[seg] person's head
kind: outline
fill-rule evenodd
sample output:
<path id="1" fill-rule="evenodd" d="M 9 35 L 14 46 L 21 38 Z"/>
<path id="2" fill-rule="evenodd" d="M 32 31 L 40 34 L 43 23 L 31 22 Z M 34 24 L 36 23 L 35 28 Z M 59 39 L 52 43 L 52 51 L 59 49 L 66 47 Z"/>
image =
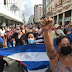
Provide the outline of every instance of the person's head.
<path id="1" fill-rule="evenodd" d="M 70 54 L 72 49 L 71 50 L 71 45 L 69 40 L 67 36 L 60 36 L 60 37 L 56 39 L 56 43 L 58 50 L 58 52 L 64 55 L 66 55 Z"/>
<path id="2" fill-rule="evenodd" d="M 32 32 L 33 31 L 32 26 L 33 25 L 29 26 L 28 25 L 28 30 L 29 28 L 28 32 Z"/>
<path id="3" fill-rule="evenodd" d="M 62 27 L 58 24 L 56 24 L 52 27 L 54 27 L 55 32 Z"/>
<path id="4" fill-rule="evenodd" d="M 33 32 L 29 32 L 26 34 L 26 38 L 27 44 L 34 44 L 35 38 L 35 34 Z"/>
<path id="5" fill-rule="evenodd" d="M 64 27 L 68 30 L 69 29 L 69 25 L 67 25 Z"/>
<path id="6" fill-rule="evenodd" d="M 17 27 L 16 29 L 16 33 L 20 33 L 21 31 L 20 27 Z"/>
<path id="7" fill-rule="evenodd" d="M 36 27 L 33 31 L 36 35 L 38 38 L 39 34 L 39 29 L 37 28 Z"/>
<path id="8" fill-rule="evenodd" d="M 8 28 L 5 30 L 10 31 L 10 27 L 6 27 Z"/>
<path id="9" fill-rule="evenodd" d="M 58 37 L 62 35 L 64 35 L 64 34 L 61 28 L 61 25 L 57 24 L 54 25 L 54 30 L 56 34 L 56 37 Z"/>

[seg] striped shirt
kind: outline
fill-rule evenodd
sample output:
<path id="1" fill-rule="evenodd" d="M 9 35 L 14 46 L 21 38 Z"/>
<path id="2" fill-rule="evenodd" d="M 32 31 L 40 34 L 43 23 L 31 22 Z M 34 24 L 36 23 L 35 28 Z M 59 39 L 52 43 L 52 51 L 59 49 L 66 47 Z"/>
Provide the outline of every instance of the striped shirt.
<path id="1" fill-rule="evenodd" d="M 38 36 L 35 41 L 35 43 L 44 43 L 44 38 L 41 36 L 43 35 L 39 36 Z"/>

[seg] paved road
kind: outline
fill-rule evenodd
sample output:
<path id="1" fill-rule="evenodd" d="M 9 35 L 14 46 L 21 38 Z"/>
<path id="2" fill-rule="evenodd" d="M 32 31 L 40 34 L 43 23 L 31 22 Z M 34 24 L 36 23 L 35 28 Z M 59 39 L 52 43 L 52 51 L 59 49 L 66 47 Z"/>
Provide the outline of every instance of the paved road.
<path id="1" fill-rule="evenodd" d="M 21 68 L 22 64 L 19 68 L 18 66 L 18 62 L 15 60 L 9 59 L 11 58 L 4 57 L 4 61 L 5 60 L 9 63 L 9 67 L 6 67 L 6 65 L 3 72 L 22 72 L 22 66 Z M 8 45 L 6 43 L 8 42 L 5 42 L 6 47 Z M 14 45 L 15 47 L 15 43 L 14 41 Z"/>
<path id="2" fill-rule="evenodd" d="M 6 65 L 3 72 L 22 72 L 22 70 L 21 65 L 19 68 L 18 66 L 18 62 L 14 60 L 4 57 L 4 61 L 5 60 L 9 63 L 9 67 L 6 67 Z"/>

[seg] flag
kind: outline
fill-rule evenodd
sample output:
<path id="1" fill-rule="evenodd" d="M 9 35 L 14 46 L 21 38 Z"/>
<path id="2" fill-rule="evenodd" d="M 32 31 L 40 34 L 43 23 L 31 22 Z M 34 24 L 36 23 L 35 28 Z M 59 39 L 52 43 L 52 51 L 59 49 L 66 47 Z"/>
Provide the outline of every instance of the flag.
<path id="1" fill-rule="evenodd" d="M 49 59 L 46 52 L 46 48 L 44 44 L 30 44 L 28 45 L 23 45 L 14 47 L 6 48 L 1 48 L 0 51 L 0 55 L 8 57 L 12 59 L 14 59 L 20 61 L 21 61 L 22 64 L 26 65 L 26 67 L 30 70 L 34 70 L 45 69 L 49 67 Z"/>

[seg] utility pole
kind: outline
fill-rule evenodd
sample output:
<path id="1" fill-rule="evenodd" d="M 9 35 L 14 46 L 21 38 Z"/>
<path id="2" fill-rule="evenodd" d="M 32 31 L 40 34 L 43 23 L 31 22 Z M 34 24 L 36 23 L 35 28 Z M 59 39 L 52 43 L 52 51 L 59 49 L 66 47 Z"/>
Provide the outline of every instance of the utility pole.
<path id="1" fill-rule="evenodd" d="M 46 0 L 43 0 L 43 18 L 47 17 L 46 16 Z"/>

